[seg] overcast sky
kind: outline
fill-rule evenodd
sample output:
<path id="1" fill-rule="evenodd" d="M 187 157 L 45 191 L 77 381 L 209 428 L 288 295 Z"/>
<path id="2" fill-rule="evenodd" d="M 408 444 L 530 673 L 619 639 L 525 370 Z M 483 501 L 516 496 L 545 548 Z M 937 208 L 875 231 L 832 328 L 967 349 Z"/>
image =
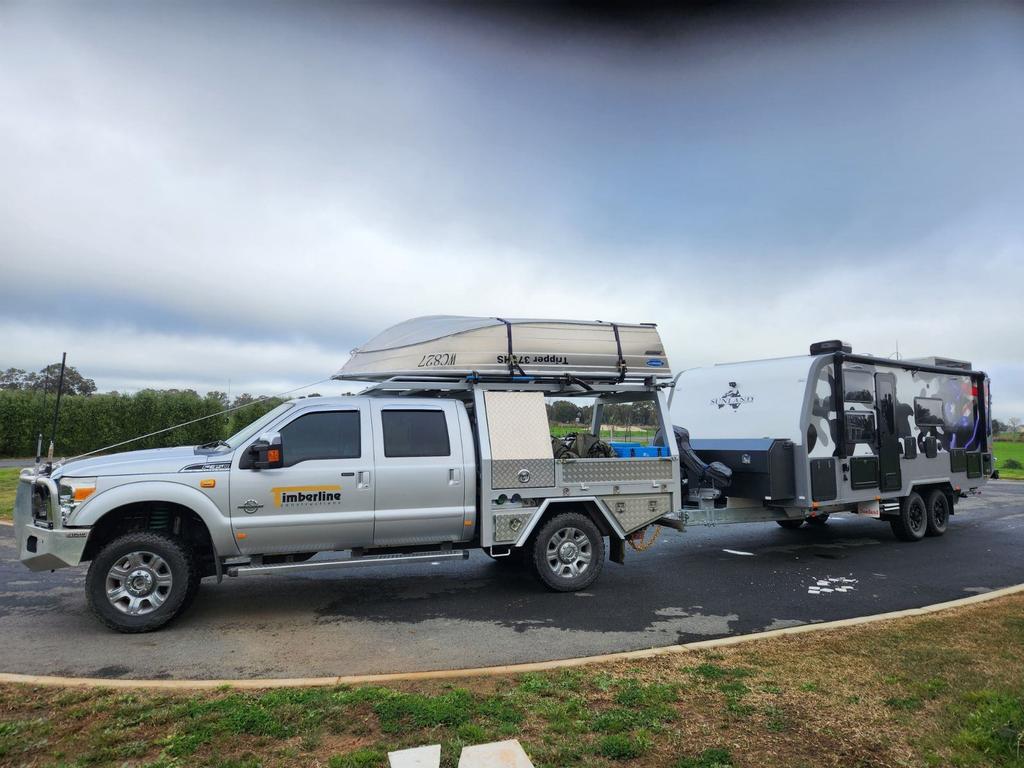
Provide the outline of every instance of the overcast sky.
<path id="1" fill-rule="evenodd" d="M 589 20 L 569 13 L 519 17 L 513 4 L 484 18 L 438 7 L 279 5 L 2 3 L 0 23 L 0 366 L 38 369 L 67 350 L 71 362 L 103 388 L 180 387 L 270 393 L 324 378 L 340 367 L 350 349 L 391 324 L 422 313 L 558 317 L 659 322 L 674 367 L 802 353 L 813 340 L 842 337 L 863 353 L 944 356 L 970 359 L 992 375 L 996 417 L 1024 416 L 1024 13 L 1019 5 L 846 6 L 844 12 L 781 11 L 751 15 Z"/>

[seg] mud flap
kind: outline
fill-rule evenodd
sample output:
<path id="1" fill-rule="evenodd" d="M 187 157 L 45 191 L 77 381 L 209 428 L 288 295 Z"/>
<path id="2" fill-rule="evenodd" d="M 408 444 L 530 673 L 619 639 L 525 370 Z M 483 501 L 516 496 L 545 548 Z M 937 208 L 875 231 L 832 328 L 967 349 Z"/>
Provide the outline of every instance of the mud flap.
<path id="1" fill-rule="evenodd" d="M 621 565 L 624 564 L 625 558 L 625 541 L 613 535 L 609 537 L 609 558 L 611 561 Z"/>

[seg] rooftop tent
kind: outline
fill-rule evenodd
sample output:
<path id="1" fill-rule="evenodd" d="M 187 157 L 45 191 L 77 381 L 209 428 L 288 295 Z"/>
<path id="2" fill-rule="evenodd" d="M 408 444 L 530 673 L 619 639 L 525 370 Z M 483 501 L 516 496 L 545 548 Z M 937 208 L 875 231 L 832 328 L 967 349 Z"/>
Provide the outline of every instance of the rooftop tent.
<path id="1" fill-rule="evenodd" d="M 636 379 L 672 376 L 657 327 L 652 324 L 622 324 L 599 321 L 589 321 L 450 316 L 439 315 L 410 319 L 387 329 L 355 350 L 334 378 L 370 381 L 384 380 L 396 376 L 463 376 L 476 373 L 486 375 L 570 375 L 592 379 Z"/>

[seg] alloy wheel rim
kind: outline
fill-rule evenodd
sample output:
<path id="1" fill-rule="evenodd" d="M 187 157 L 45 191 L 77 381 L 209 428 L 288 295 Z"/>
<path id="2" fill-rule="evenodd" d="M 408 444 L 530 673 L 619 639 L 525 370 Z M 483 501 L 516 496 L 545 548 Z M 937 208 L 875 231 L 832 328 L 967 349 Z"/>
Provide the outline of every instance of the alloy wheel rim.
<path id="1" fill-rule="evenodd" d="M 139 616 L 151 613 L 162 606 L 171 592 L 173 579 L 170 567 L 164 558 L 154 553 L 146 551 L 135 551 L 121 556 L 113 563 L 108 571 L 105 582 L 106 596 L 111 605 L 122 613 L 133 616 Z"/>
<path id="2" fill-rule="evenodd" d="M 926 515 L 923 503 L 915 503 L 910 506 L 908 517 L 913 530 L 918 531 L 924 528 L 926 524 Z"/>
<path id="3" fill-rule="evenodd" d="M 577 528 L 569 526 L 560 529 L 551 536 L 546 547 L 546 561 L 552 573 L 561 578 L 574 578 L 587 570 L 592 560 L 592 547 L 589 539 L 584 532 Z"/>
<path id="4" fill-rule="evenodd" d="M 933 505 L 933 517 L 937 525 L 941 527 L 945 524 L 948 518 L 948 513 L 944 499 L 937 499 Z"/>

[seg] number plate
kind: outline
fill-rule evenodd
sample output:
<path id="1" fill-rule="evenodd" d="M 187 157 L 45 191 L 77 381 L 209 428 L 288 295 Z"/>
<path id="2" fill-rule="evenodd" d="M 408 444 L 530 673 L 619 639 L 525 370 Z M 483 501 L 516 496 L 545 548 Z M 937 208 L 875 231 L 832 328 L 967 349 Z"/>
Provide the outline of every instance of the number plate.
<path id="1" fill-rule="evenodd" d="M 874 518 L 880 518 L 880 505 L 879 501 L 876 500 L 872 501 L 858 502 L 858 514 Z"/>

